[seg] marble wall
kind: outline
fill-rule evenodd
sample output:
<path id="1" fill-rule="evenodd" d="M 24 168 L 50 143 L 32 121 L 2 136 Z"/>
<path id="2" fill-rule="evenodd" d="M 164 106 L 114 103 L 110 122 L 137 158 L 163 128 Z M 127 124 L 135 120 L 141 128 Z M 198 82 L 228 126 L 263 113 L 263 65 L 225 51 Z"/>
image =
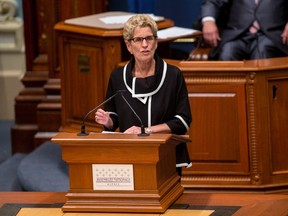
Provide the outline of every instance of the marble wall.
<path id="1" fill-rule="evenodd" d="M 18 94 L 23 87 L 21 79 L 25 72 L 25 52 L 23 30 L 22 10 L 22 5 L 20 0 L 0 0 L 0 120 L 14 120 L 14 99 Z"/>

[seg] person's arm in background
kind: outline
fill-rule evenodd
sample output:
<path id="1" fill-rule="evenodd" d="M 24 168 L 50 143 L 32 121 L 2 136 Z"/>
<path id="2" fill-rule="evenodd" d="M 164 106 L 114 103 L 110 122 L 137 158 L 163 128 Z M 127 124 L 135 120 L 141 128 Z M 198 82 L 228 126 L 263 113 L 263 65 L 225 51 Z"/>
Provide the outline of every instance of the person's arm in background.
<path id="1" fill-rule="evenodd" d="M 203 17 L 202 20 L 202 29 L 203 37 L 206 42 L 213 47 L 217 46 L 218 45 L 218 41 L 222 40 L 221 39 L 220 37 L 218 28 L 216 24 L 215 18 L 211 17 Z"/>
<path id="2" fill-rule="evenodd" d="M 287 22 L 284 29 L 282 34 L 281 35 L 282 39 L 282 43 L 285 45 L 288 45 L 288 22 Z"/>
<path id="3" fill-rule="evenodd" d="M 219 29 L 216 21 L 218 17 L 221 12 L 221 9 L 225 7 L 229 2 L 229 0 L 204 0 L 202 1 L 201 10 L 201 14 L 202 30 L 203 36 L 206 42 L 212 46 L 217 46 L 219 41 L 221 40 L 220 34 L 219 33 Z"/>

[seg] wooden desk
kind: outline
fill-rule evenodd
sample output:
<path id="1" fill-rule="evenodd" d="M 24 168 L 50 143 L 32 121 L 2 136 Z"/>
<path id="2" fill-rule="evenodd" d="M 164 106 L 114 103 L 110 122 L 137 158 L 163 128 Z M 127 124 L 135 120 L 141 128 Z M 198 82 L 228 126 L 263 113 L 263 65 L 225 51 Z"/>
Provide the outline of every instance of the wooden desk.
<path id="1" fill-rule="evenodd" d="M 186 188 L 197 189 L 245 190 L 264 191 L 288 191 L 288 165 L 287 161 L 288 147 L 288 138 L 287 134 L 288 128 L 288 58 L 276 58 L 255 61 L 215 62 L 211 61 L 201 62 L 193 61 L 189 62 L 171 60 L 170 63 L 176 65 L 183 71 L 187 85 L 193 120 L 189 133 L 192 142 L 188 144 L 189 153 L 194 165 L 183 172 L 182 183 Z"/>
<path id="2" fill-rule="evenodd" d="M 249 194 L 237 194 L 229 193 L 231 194 L 191 193 L 185 193 L 174 203 L 179 204 L 185 204 L 207 206 L 242 206 L 233 216 L 245 216 L 247 215 L 252 216 L 256 215 L 267 216 L 280 216 L 288 214 L 288 195 L 279 195 Z M 0 192 L 0 206 L 6 203 L 23 204 L 46 204 L 65 203 L 66 201 L 65 193 L 55 192 Z"/>

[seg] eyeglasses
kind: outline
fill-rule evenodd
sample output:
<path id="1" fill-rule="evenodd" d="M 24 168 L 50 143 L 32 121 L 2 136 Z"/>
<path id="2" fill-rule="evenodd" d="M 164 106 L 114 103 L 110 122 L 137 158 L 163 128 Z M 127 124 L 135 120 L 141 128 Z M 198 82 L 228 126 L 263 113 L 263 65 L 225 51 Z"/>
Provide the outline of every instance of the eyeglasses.
<path id="1" fill-rule="evenodd" d="M 156 36 L 151 35 L 144 38 L 142 37 L 136 37 L 128 40 L 131 41 L 132 41 L 137 44 L 142 44 L 143 40 L 145 39 L 147 43 L 151 43 L 158 37 Z"/>

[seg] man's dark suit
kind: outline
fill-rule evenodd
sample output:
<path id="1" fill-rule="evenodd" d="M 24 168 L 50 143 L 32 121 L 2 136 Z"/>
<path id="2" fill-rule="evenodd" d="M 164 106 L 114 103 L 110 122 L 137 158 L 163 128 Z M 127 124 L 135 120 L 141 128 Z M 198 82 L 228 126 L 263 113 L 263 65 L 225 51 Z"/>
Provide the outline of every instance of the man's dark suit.
<path id="1" fill-rule="evenodd" d="M 288 0 L 260 0 L 257 6 L 254 0 L 204 0 L 202 4 L 201 13 L 201 17 L 213 16 L 217 20 L 219 16 L 221 8 L 228 5 L 229 9 L 228 15 L 225 25 L 221 31 L 221 40 L 219 46 L 220 48 L 225 42 L 233 40 L 248 31 L 254 20 L 257 19 L 260 25 L 262 33 L 267 36 L 274 44 L 277 47 L 283 52 L 288 55 L 288 45 L 283 45 L 281 35 L 283 31 L 288 20 Z"/>

